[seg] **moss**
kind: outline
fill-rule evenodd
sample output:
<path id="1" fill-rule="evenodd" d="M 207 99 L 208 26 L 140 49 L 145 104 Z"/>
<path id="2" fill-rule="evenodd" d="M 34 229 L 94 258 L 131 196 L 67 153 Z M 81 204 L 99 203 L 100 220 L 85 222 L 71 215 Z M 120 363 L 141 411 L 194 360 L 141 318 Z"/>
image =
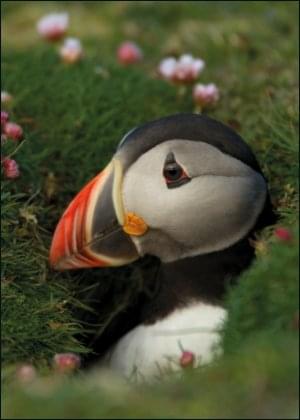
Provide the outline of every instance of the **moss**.
<path id="1" fill-rule="evenodd" d="M 225 351 L 232 352 L 238 352 L 241 344 L 252 334 L 262 331 L 268 333 L 278 333 L 291 330 L 296 329 L 299 304 L 299 293 L 298 260 L 299 251 L 298 244 L 298 227 L 295 227 L 293 240 L 289 243 L 283 243 L 274 238 L 272 242 L 267 242 L 268 246 L 267 255 L 260 256 L 249 270 L 241 276 L 239 286 L 231 290 L 227 296 L 227 305 L 230 310 L 230 316 L 224 330 L 224 344 Z"/>
<path id="2" fill-rule="evenodd" d="M 54 377 L 41 379 L 24 387 L 11 384 L 11 393 L 6 395 L 3 406 L 3 415 L 8 418 L 150 418 L 298 418 L 298 382 L 296 373 L 298 369 L 297 356 L 297 340 L 294 334 L 282 333 L 270 336 L 255 334 L 255 340 L 246 340 L 238 355 L 224 358 L 220 364 L 186 373 L 181 379 L 173 379 L 154 386 L 129 386 L 104 372 L 98 372 L 73 378 Z M 285 357 L 289 348 L 289 357 Z"/>

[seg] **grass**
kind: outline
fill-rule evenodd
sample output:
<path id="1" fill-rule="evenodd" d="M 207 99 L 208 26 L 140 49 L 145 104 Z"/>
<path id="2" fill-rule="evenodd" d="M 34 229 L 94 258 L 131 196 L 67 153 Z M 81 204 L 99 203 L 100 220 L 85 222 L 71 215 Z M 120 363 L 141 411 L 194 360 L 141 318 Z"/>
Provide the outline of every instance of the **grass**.
<path id="1" fill-rule="evenodd" d="M 2 88 L 12 93 L 14 98 L 10 112 L 11 118 L 23 126 L 26 138 L 14 156 L 20 165 L 22 176 L 16 181 L 2 180 L 2 314 L 3 418 L 101 418 L 110 417 L 145 418 L 149 417 L 272 418 L 296 418 L 298 414 L 298 330 L 295 319 L 298 309 L 298 226 L 297 222 L 298 160 L 297 44 L 298 2 L 158 2 L 47 2 L 6 2 L 2 12 Z M 58 352 L 72 351 L 84 354 L 90 351 L 84 338 L 97 328 L 99 334 L 110 317 L 137 292 L 140 283 L 133 276 L 134 267 L 106 270 L 97 269 L 59 274 L 49 269 L 47 259 L 53 229 L 66 205 L 83 184 L 102 169 L 110 159 L 119 141 L 132 127 L 155 118 L 181 111 L 193 111 L 191 94 L 179 98 L 174 88 L 156 77 L 155 69 L 160 59 L 167 54 L 179 54 L 187 51 L 204 58 L 207 64 L 201 80 L 216 83 L 221 89 L 221 101 L 210 115 L 234 127 L 253 148 L 269 180 L 272 199 L 280 218 L 278 223 L 291 229 L 294 239 L 289 243 L 281 243 L 273 237 L 272 229 L 266 229 L 257 241 L 257 261 L 242 276 L 238 286 L 228 292 L 226 302 L 230 315 L 223 332 L 224 355 L 209 367 L 186 373 L 182 379 L 174 378 L 154 387 L 124 384 L 108 373 L 84 372 L 69 378 L 52 375 L 50 366 L 53 355 Z M 55 47 L 44 44 L 35 33 L 35 23 L 40 16 L 52 10 L 68 10 L 71 20 L 70 34 L 81 38 L 86 51 L 86 59 L 74 66 L 64 66 L 58 59 Z M 123 68 L 115 61 L 115 49 L 124 38 L 136 40 L 144 49 L 145 61 L 135 67 Z M 12 379 L 16 364 L 27 361 L 38 367 L 41 377 L 30 385 L 22 386 Z M 14 144 L 8 143 L 3 146 L 2 155 L 14 153 Z M 108 296 L 113 298 L 105 305 Z"/>

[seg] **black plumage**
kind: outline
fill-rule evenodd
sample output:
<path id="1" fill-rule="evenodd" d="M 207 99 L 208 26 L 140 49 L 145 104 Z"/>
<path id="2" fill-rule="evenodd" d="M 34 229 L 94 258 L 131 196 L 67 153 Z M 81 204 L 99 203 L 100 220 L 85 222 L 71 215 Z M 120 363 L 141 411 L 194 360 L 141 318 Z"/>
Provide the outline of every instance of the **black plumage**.
<path id="1" fill-rule="evenodd" d="M 118 147 L 119 152 L 122 149 L 125 162 L 125 170 L 141 155 L 160 143 L 172 139 L 180 139 L 205 142 L 215 147 L 225 153 L 239 160 L 258 172 L 262 173 L 256 158 L 251 149 L 236 132 L 229 127 L 222 123 L 204 115 L 187 113 L 181 113 L 170 116 L 164 117 L 140 126 L 132 130 L 123 138 Z"/>

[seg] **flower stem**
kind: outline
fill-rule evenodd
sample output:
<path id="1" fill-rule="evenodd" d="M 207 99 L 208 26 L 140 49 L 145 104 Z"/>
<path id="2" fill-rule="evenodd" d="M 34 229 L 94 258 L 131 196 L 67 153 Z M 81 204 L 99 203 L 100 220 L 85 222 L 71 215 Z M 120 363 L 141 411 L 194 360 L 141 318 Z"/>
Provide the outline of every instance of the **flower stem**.
<path id="1" fill-rule="evenodd" d="M 185 96 L 186 95 L 187 89 L 186 85 L 179 85 L 177 92 L 178 98 L 181 98 Z"/>
<path id="2" fill-rule="evenodd" d="M 199 104 L 198 103 L 195 107 L 194 112 L 200 114 L 201 114 L 203 109 L 201 105 Z"/>
<path id="3" fill-rule="evenodd" d="M 21 141 L 18 145 L 7 157 L 8 158 L 10 158 L 16 154 L 17 152 L 23 145 L 26 141 L 24 138 L 23 141 Z"/>

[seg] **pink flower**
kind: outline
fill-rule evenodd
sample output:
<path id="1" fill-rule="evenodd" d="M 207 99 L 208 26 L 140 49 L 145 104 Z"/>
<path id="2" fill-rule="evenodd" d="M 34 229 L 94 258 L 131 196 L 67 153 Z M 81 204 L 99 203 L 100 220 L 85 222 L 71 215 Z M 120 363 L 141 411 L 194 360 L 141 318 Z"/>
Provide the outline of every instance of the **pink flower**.
<path id="1" fill-rule="evenodd" d="M 13 99 L 11 94 L 6 91 L 1 91 L 1 103 L 4 104 L 9 104 L 12 100 Z"/>
<path id="2" fill-rule="evenodd" d="M 7 112 L 3 111 L 1 111 L 1 127 L 5 125 L 8 121 L 9 117 L 9 114 Z"/>
<path id="3" fill-rule="evenodd" d="M 65 34 L 67 30 L 69 21 L 69 15 L 66 13 L 52 13 L 43 17 L 38 21 L 37 26 L 37 30 L 41 36 L 50 41 L 55 41 L 61 39 Z"/>
<path id="4" fill-rule="evenodd" d="M 82 58 L 83 54 L 83 49 L 80 40 L 79 40 L 75 38 L 65 38 L 64 43 L 60 49 L 60 55 L 65 63 L 74 63 L 78 61 Z"/>
<path id="5" fill-rule="evenodd" d="M 19 177 L 20 175 L 19 167 L 16 161 L 12 159 L 6 158 L 2 161 L 2 164 L 4 172 L 5 177 L 9 179 L 15 179 Z"/>
<path id="6" fill-rule="evenodd" d="M 9 138 L 17 141 L 22 139 L 23 135 L 23 130 L 21 126 L 15 123 L 11 122 L 7 122 L 4 126 L 3 133 Z"/>
<path id="7" fill-rule="evenodd" d="M 177 61 L 174 57 L 168 57 L 162 60 L 159 65 L 158 71 L 161 76 L 165 79 L 172 82 L 186 84 L 194 82 L 198 77 L 204 68 L 205 66 L 205 62 L 199 58 L 195 58 L 191 55 L 187 54 L 183 54 Z"/>
<path id="8" fill-rule="evenodd" d="M 193 353 L 189 351 L 183 351 L 181 356 L 180 359 L 180 364 L 182 368 L 193 367 L 195 362 L 195 357 L 194 353 Z"/>
<path id="9" fill-rule="evenodd" d="M 36 375 L 36 370 L 33 365 L 29 364 L 23 364 L 18 367 L 16 371 L 16 377 L 20 382 L 25 383 L 31 382 L 36 378 L 37 374 Z"/>
<path id="10" fill-rule="evenodd" d="M 218 101 L 220 96 L 219 91 L 216 85 L 212 83 L 206 85 L 202 84 L 196 84 L 193 89 L 193 96 L 195 103 L 201 107 L 202 108 L 210 105 L 214 105 Z"/>
<path id="11" fill-rule="evenodd" d="M 68 373 L 73 371 L 79 368 L 81 363 L 81 360 L 79 356 L 73 353 L 59 353 L 55 355 L 53 359 L 54 367 L 58 372 L 63 373 Z"/>
<path id="12" fill-rule="evenodd" d="M 141 60 L 143 56 L 141 49 L 135 43 L 128 41 L 122 43 L 119 47 L 117 51 L 117 57 L 120 63 L 126 65 L 130 64 L 135 63 Z"/>
<path id="13" fill-rule="evenodd" d="M 274 234 L 279 240 L 284 242 L 288 242 L 292 240 L 292 235 L 290 231 L 286 228 L 282 227 L 279 227 L 275 229 Z"/>

